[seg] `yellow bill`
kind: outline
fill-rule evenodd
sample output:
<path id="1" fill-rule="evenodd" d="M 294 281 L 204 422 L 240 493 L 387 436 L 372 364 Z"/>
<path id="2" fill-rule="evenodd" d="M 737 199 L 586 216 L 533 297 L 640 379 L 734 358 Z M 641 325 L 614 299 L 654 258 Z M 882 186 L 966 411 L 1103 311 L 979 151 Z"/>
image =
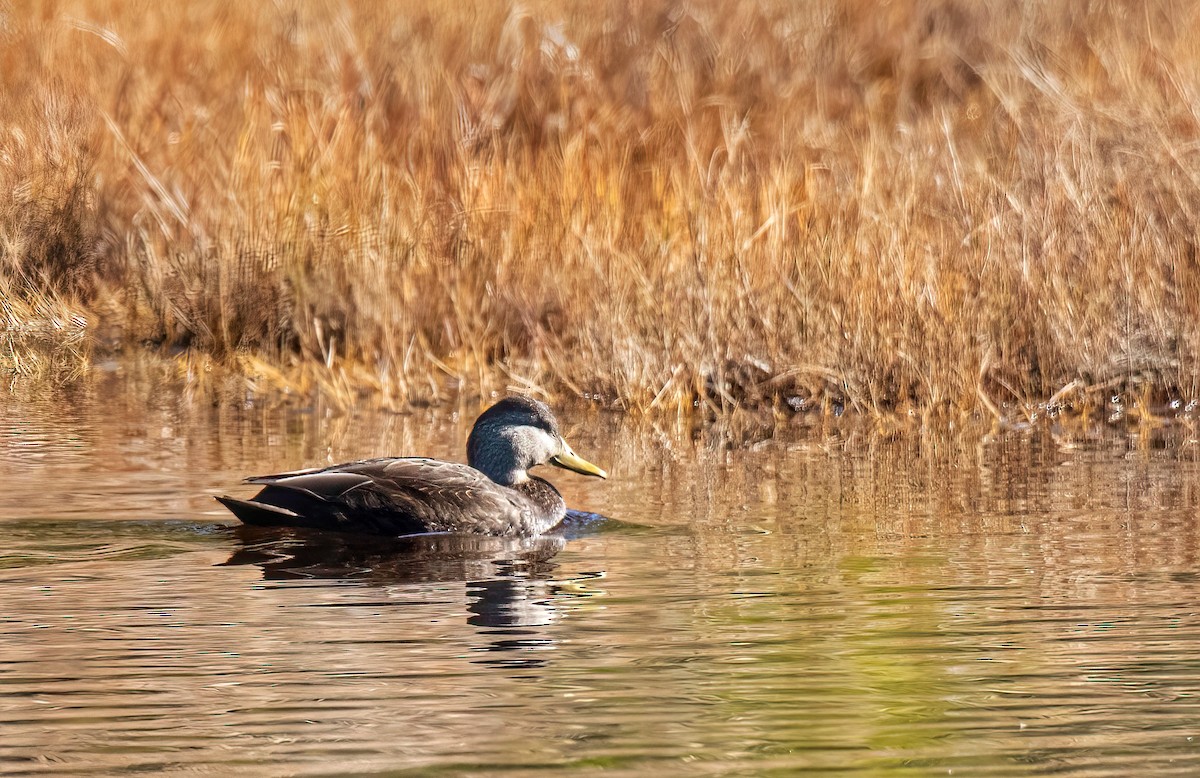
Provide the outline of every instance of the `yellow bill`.
<path id="1" fill-rule="evenodd" d="M 554 465 L 582 474 L 603 478 L 607 478 L 607 473 L 599 467 L 576 455 L 564 441 L 562 445 L 563 451 L 548 460 Z"/>

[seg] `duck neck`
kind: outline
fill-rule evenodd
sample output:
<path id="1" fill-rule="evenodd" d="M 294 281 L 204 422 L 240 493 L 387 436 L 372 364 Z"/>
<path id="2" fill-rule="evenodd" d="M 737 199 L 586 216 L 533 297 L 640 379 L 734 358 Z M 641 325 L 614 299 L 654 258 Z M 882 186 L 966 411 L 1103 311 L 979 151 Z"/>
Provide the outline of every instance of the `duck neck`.
<path id="1" fill-rule="evenodd" d="M 565 502 L 561 495 L 555 487 L 547 481 L 536 476 L 527 476 L 523 482 L 515 484 L 511 487 L 525 496 L 539 508 L 538 512 L 540 525 L 535 529 L 538 533 L 546 531 L 561 522 L 565 516 L 566 510 Z"/>
<path id="2" fill-rule="evenodd" d="M 530 477 L 525 469 L 514 464 L 510 459 L 506 461 L 504 457 L 490 457 L 486 455 L 478 457 L 469 457 L 469 464 L 481 472 L 491 480 L 501 486 L 514 487 L 529 481 Z"/>
<path id="3" fill-rule="evenodd" d="M 481 472 L 494 482 L 503 486 L 511 487 L 529 480 L 527 469 L 533 464 L 511 437 L 511 431 L 496 429 L 489 425 L 477 424 L 468 438 L 467 453 L 468 464 Z"/>

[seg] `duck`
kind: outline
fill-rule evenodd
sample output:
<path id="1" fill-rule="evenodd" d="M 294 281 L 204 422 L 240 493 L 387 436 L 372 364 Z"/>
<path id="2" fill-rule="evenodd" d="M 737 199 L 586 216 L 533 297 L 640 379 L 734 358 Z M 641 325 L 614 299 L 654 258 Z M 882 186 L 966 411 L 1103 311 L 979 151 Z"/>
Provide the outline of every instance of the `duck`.
<path id="1" fill-rule="evenodd" d="M 467 465 L 423 457 L 382 457 L 296 471 L 248 477 L 243 482 L 263 486 L 250 500 L 220 495 L 215 498 L 246 525 L 295 527 L 390 536 L 430 533 L 456 533 L 533 538 L 558 526 L 566 516 L 565 500 L 551 482 L 527 472 L 538 465 L 549 464 L 587 476 L 607 478 L 606 471 L 577 455 L 563 438 L 555 416 L 545 402 L 517 394 L 500 400 L 479 415 L 467 440 Z"/>

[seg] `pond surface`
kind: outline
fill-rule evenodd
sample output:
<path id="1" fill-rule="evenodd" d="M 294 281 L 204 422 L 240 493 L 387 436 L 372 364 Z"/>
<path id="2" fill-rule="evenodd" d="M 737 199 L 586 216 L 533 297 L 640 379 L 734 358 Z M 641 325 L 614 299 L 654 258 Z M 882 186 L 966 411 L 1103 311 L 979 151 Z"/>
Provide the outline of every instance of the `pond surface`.
<path id="1" fill-rule="evenodd" d="M 70 390 L 5 394 L 0 414 L 0 773 L 82 775 L 134 771 L 160 773 L 533 775 L 573 770 L 618 775 L 936 775 L 1200 775 L 1200 470 L 1195 432 L 1183 426 L 1144 432 L 1010 434 L 980 443 L 910 434 L 886 443 L 846 428 L 801 429 L 781 421 L 772 435 L 728 423 L 693 432 L 686 424 L 653 424 L 580 407 L 560 410 L 568 441 L 612 475 L 604 482 L 556 471 L 549 474 L 574 508 L 611 517 L 575 516 L 564 536 L 523 542 L 441 539 L 395 542 L 239 528 L 210 496 L 250 493 L 241 476 L 381 454 L 425 454 L 459 460 L 476 407 L 404 415 L 204 401 L 136 371 L 113 370 Z"/>

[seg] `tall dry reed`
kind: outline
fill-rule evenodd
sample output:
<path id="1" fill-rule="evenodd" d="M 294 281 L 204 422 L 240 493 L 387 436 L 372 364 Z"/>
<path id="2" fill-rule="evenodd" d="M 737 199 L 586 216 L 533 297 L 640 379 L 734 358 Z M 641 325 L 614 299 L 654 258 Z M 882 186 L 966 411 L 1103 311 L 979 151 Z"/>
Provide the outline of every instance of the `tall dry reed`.
<path id="1" fill-rule="evenodd" d="M 66 311 L 83 311 L 103 343 L 183 346 L 282 380 L 316 366 L 351 391 L 364 387 L 398 399 L 435 398 L 448 384 L 474 391 L 514 385 L 602 398 L 632 407 L 766 403 L 1007 415 L 1034 401 L 1130 391 L 1149 401 L 1197 396 L 1200 346 L 1200 6 L 1180 0 L 1072 3 L 900 0 L 567 2 L 199 2 L 180 7 L 92 0 L 14 3 L 0 20 L 0 223 L 0 276 L 6 298 L 52 299 Z"/>

